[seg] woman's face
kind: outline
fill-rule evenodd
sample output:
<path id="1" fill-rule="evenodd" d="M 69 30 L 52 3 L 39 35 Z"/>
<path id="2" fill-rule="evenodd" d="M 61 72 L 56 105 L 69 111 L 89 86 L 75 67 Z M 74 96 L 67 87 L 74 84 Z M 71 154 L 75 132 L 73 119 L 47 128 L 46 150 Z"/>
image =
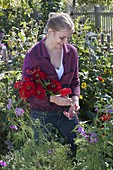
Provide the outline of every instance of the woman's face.
<path id="1" fill-rule="evenodd" d="M 73 32 L 69 30 L 65 30 L 67 29 L 59 31 L 55 31 L 51 29 L 49 33 L 50 40 L 53 47 L 56 48 L 62 48 L 64 44 L 66 44 L 72 35 Z"/>

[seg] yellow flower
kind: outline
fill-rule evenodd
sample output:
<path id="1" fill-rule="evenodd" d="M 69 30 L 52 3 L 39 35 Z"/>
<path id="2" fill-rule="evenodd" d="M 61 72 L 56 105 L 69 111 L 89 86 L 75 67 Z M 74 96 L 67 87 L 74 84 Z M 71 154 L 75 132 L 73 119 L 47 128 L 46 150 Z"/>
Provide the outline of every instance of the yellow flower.
<path id="1" fill-rule="evenodd" d="M 81 88 L 84 88 L 82 89 L 86 88 L 87 85 L 84 81 L 81 85 Z"/>
<path id="2" fill-rule="evenodd" d="M 80 99 L 83 99 L 83 95 L 80 95 Z"/>
<path id="3" fill-rule="evenodd" d="M 104 73 L 108 73 L 111 74 L 113 72 L 109 69 L 105 69 L 104 72 Z"/>

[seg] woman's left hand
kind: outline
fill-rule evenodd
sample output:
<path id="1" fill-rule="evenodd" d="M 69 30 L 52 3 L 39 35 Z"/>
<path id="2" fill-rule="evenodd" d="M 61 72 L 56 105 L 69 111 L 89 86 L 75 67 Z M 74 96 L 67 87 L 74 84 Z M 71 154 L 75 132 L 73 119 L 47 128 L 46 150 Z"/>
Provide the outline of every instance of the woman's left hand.
<path id="1" fill-rule="evenodd" d="M 70 108 L 72 111 L 72 109 L 76 111 L 77 112 L 80 108 L 79 104 L 79 100 L 78 96 L 73 96 L 72 99 L 72 103 Z"/>

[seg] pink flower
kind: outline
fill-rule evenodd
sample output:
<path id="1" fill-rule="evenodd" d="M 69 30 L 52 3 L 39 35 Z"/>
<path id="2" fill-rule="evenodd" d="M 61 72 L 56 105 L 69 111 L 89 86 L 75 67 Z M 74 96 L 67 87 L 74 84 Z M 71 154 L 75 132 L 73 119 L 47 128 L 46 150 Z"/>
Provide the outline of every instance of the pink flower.
<path id="1" fill-rule="evenodd" d="M 7 163 L 1 160 L 0 161 L 0 165 L 4 167 L 7 166 Z"/>
<path id="2" fill-rule="evenodd" d="M 16 125 L 12 125 L 11 124 L 10 129 L 18 130 L 18 127 Z"/>

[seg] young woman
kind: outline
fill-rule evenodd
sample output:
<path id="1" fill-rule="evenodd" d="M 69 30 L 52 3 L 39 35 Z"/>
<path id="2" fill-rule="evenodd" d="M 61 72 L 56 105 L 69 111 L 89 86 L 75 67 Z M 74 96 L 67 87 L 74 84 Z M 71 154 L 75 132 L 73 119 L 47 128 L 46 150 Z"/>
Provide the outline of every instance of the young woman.
<path id="1" fill-rule="evenodd" d="M 46 27 L 47 31 L 47 35 L 41 40 L 33 47 L 27 52 L 24 60 L 22 77 L 24 81 L 24 77 L 28 76 L 28 71 L 32 70 L 38 67 L 40 68 L 40 70 L 46 73 L 49 79 L 59 81 L 63 88 L 71 88 L 72 94 L 68 97 L 63 97 L 60 95 L 51 95 L 43 99 L 39 99 L 33 96 L 29 98 L 30 106 L 30 114 L 34 121 L 37 117 L 42 123 L 42 118 L 44 124 L 52 124 L 56 129 L 57 127 L 59 131 L 66 140 L 70 144 L 73 151 L 75 150 L 74 139 L 76 137 L 76 133 L 72 131 L 78 123 L 78 118 L 76 114 L 71 120 L 63 114 L 66 113 L 72 113 L 76 110 L 77 112 L 79 109 L 80 83 L 78 73 L 78 57 L 77 50 L 75 47 L 68 43 L 68 41 L 72 35 L 74 31 L 74 24 L 70 16 L 66 13 L 52 13 L 52 16 L 48 20 Z"/>

